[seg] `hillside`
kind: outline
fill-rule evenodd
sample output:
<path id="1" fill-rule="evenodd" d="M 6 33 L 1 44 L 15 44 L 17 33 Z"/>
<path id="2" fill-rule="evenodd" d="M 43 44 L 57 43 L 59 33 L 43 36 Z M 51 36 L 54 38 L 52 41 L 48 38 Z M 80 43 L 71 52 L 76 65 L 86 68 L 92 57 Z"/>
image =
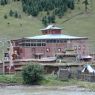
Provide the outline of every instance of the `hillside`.
<path id="1" fill-rule="evenodd" d="M 29 16 L 22 12 L 22 10 L 21 3 L 19 2 L 14 2 L 4 6 L 0 6 L 0 37 L 1 41 L 3 39 L 13 39 L 22 37 L 29 36 L 39 35 L 41 33 L 40 30 L 43 26 L 40 20 L 41 20 L 41 14 L 36 18 L 35 18 L 31 16 Z M 68 11 L 62 19 L 57 18 L 56 22 L 57 22 L 56 24 L 61 27 L 64 27 L 64 34 L 74 35 L 81 36 L 85 36 L 89 38 L 89 42 L 91 49 L 95 51 L 95 21 L 95 10 L 94 3 L 95 5 L 95 0 L 93 0 L 93 6 L 91 5 L 89 5 L 89 9 L 88 13 L 85 13 L 84 10 L 84 5 L 79 5 L 81 6 L 79 10 L 77 3 L 76 5 L 76 9 L 73 11 L 68 10 Z M 20 13 L 22 17 L 21 19 L 17 19 L 13 17 L 10 17 L 9 14 L 9 12 L 11 9 L 15 11 L 15 10 L 19 12 Z M 8 15 L 8 18 L 6 19 L 4 19 L 4 16 L 5 14 Z M 67 20 L 68 19 L 70 20 Z"/>

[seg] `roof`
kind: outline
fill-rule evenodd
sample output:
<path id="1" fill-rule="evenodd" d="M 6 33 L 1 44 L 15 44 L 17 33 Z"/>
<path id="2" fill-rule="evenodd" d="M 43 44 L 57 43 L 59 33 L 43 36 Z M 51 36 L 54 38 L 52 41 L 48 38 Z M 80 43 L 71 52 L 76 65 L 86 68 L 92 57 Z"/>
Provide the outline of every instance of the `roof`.
<path id="1" fill-rule="evenodd" d="M 76 39 L 89 39 L 85 37 L 82 37 L 72 36 L 61 34 L 48 34 L 46 35 L 42 35 L 31 37 L 24 37 L 27 39 L 73 39 L 71 40 Z"/>
<path id="2" fill-rule="evenodd" d="M 92 59 L 93 57 L 89 55 L 84 55 L 86 56 L 81 56 L 80 60 L 81 59 Z"/>
<path id="3" fill-rule="evenodd" d="M 88 70 L 89 73 L 95 73 L 95 70 L 90 66 L 92 65 L 87 64 L 87 66 L 86 64 L 83 70 L 81 71 L 84 72 L 86 71 L 84 70 Z"/>
<path id="4" fill-rule="evenodd" d="M 40 30 L 44 30 L 53 29 L 63 29 L 55 26 L 56 25 L 50 24 L 52 25 L 49 25 L 45 28 Z"/>
<path id="5" fill-rule="evenodd" d="M 49 62 L 56 61 L 57 58 L 55 57 L 45 57 L 38 60 L 40 62 Z"/>

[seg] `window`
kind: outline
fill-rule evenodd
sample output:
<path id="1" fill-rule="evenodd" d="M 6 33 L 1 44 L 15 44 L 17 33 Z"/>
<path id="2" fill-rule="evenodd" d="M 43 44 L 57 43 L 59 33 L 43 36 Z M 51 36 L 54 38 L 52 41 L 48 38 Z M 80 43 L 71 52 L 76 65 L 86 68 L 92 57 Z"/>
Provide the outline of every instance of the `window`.
<path id="1" fill-rule="evenodd" d="M 33 42 L 28 43 L 24 43 L 24 42 L 19 45 L 27 47 L 28 45 L 28 47 L 31 46 L 29 47 L 36 46 L 46 46 L 46 43 L 37 42 L 33 43 L 35 42 L 31 43 Z"/>
<path id="2" fill-rule="evenodd" d="M 42 43 L 42 46 L 46 46 L 46 44 L 44 43 Z"/>
<path id="3" fill-rule="evenodd" d="M 25 46 L 30 46 L 30 43 L 26 43 Z"/>
<path id="4" fill-rule="evenodd" d="M 61 48 L 58 48 L 58 52 L 62 51 L 61 50 Z"/>
<path id="5" fill-rule="evenodd" d="M 59 43 L 59 40 L 57 40 L 57 43 Z"/>
<path id="6" fill-rule="evenodd" d="M 53 43 L 56 43 L 56 40 L 52 40 Z"/>
<path id="7" fill-rule="evenodd" d="M 81 50 L 81 46 L 78 46 L 78 49 Z"/>
<path id="8" fill-rule="evenodd" d="M 31 43 L 31 46 L 33 46 L 33 43 Z"/>
<path id="9" fill-rule="evenodd" d="M 65 43 L 68 41 L 64 40 Z"/>
<path id="10" fill-rule="evenodd" d="M 25 42 L 25 38 L 24 40 L 23 38 L 21 42 Z"/>
<path id="11" fill-rule="evenodd" d="M 37 43 L 37 46 L 41 46 L 41 43 Z"/>
<path id="12" fill-rule="evenodd" d="M 28 39 L 26 40 L 24 41 L 26 42 L 30 42 L 32 40 Z"/>
<path id="13" fill-rule="evenodd" d="M 47 40 L 47 43 L 49 43 L 49 40 Z"/>
<path id="14" fill-rule="evenodd" d="M 50 43 L 50 40 L 47 40 L 47 43 Z"/>
<path id="15" fill-rule="evenodd" d="M 63 43 L 65 41 L 61 40 L 60 39 L 60 43 Z"/>
<path id="16" fill-rule="evenodd" d="M 22 43 L 22 46 L 25 46 L 25 43 Z"/>
<path id="17" fill-rule="evenodd" d="M 36 46 L 36 43 L 33 43 L 33 46 Z"/>
<path id="18" fill-rule="evenodd" d="M 37 40 L 37 42 L 41 42 L 41 40 Z"/>
<path id="19" fill-rule="evenodd" d="M 77 50 L 77 46 L 74 46 L 74 50 Z"/>
<path id="20" fill-rule="evenodd" d="M 31 46 L 36 46 L 36 43 L 31 43 Z"/>
<path id="21" fill-rule="evenodd" d="M 42 42 L 43 42 L 47 41 L 43 39 Z"/>
<path id="22" fill-rule="evenodd" d="M 47 48 L 46 51 L 49 52 L 50 52 L 50 48 Z"/>

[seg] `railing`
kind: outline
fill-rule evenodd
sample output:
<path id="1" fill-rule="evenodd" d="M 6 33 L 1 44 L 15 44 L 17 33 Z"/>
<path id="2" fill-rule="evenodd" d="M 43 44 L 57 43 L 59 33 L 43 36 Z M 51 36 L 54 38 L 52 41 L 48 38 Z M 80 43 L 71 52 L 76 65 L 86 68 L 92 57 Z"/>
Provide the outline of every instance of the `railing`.
<path id="1" fill-rule="evenodd" d="M 80 80 L 92 82 L 95 82 L 95 74 L 91 73 L 85 74 L 87 73 L 72 73 L 72 77 L 75 78 L 79 79 Z"/>
<path id="2" fill-rule="evenodd" d="M 85 81 L 95 82 L 95 74 L 80 74 L 79 77 L 80 80 L 85 80 L 83 81 L 87 80 Z"/>

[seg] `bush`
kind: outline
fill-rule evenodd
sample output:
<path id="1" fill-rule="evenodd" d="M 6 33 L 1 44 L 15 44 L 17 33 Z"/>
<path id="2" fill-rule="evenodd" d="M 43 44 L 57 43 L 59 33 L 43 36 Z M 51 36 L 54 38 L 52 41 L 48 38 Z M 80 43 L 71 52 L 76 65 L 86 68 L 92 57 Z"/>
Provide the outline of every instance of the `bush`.
<path id="1" fill-rule="evenodd" d="M 23 68 L 22 73 L 23 80 L 24 84 L 38 84 L 41 79 L 42 81 L 43 77 L 43 67 L 41 65 L 35 64 L 30 64 L 32 65 L 28 65 Z"/>
<path id="2" fill-rule="evenodd" d="M 12 16 L 14 15 L 14 13 L 11 9 L 9 12 L 9 16 L 13 17 Z"/>
<path id="3" fill-rule="evenodd" d="M 17 18 L 19 17 L 17 16 L 19 16 L 17 11 L 14 12 L 14 17 Z"/>
<path id="4" fill-rule="evenodd" d="M 6 15 L 4 15 L 4 19 L 7 19 L 9 17 Z"/>

